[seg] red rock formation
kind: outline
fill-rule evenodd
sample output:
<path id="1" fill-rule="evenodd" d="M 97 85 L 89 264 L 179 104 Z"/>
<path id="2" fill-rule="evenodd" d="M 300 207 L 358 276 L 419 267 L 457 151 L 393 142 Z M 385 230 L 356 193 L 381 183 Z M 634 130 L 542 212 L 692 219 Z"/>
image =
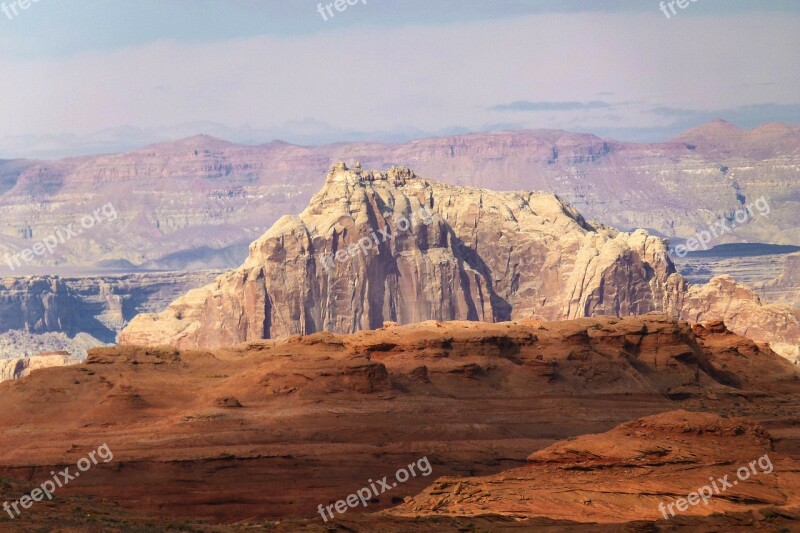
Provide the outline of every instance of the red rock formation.
<path id="1" fill-rule="evenodd" d="M 713 414 L 674 411 L 624 423 L 607 433 L 583 436 L 571 441 L 561 442 L 532 454 L 526 466 L 479 478 L 444 477 L 438 480 L 421 494 L 392 510 L 392 514 L 414 516 L 470 516 L 490 514 L 508 515 L 518 519 L 541 517 L 596 523 L 617 523 L 638 520 L 657 521 L 683 515 L 708 515 L 767 508 L 793 510 L 800 506 L 800 478 L 797 474 L 797 459 L 774 451 L 773 439 L 763 428 L 745 419 L 723 418 Z M 683 498 L 679 508 L 674 505 Z"/>
<path id="2" fill-rule="evenodd" d="M 74 367 L 38 370 L 22 380 L 0 384 L 0 475 L 37 481 L 58 465 L 69 465 L 105 441 L 115 455 L 112 463 L 97 466 L 62 492 L 64 496 L 87 495 L 109 499 L 135 510 L 162 515 L 232 521 L 255 517 L 316 516 L 316 505 L 338 500 L 372 480 L 427 455 L 435 477 L 489 475 L 523 464 L 530 452 L 577 434 L 602 432 L 631 419 L 682 407 L 746 414 L 769 421 L 771 430 L 781 432 L 783 451 L 797 450 L 800 436 L 793 425 L 800 385 L 795 367 L 766 348 L 726 331 L 721 325 L 693 328 L 660 315 L 634 318 L 597 317 L 564 322 L 519 321 L 514 323 L 430 322 L 343 335 L 323 333 L 277 341 L 263 340 L 212 352 L 126 346 L 94 349 L 85 363 Z M 434 478 L 416 477 L 373 503 L 367 511 L 377 511 L 424 489 Z"/>

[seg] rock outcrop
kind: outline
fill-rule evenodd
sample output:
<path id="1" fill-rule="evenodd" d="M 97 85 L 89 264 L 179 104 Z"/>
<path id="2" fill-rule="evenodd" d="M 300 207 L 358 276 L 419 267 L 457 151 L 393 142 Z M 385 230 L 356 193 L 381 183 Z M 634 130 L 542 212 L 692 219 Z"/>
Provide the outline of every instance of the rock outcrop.
<path id="1" fill-rule="evenodd" d="M 66 352 L 78 360 L 82 360 L 86 357 L 88 349 L 97 347 L 106 344 L 86 333 L 79 333 L 71 337 L 62 332 L 33 333 L 22 330 L 10 330 L 0 334 L 0 359 L 29 358 L 46 352 Z"/>
<path id="2" fill-rule="evenodd" d="M 773 350 L 790 359 L 796 361 L 800 347 L 800 309 L 786 304 L 764 304 L 756 292 L 748 287 L 737 283 L 729 276 L 717 276 L 705 285 L 691 286 L 683 299 L 683 304 L 679 311 L 679 315 L 682 320 L 701 323 L 722 320 L 730 330 L 759 341 L 769 343 Z"/>
<path id="3" fill-rule="evenodd" d="M 656 521 L 689 515 L 702 516 L 749 511 L 761 508 L 796 510 L 800 482 L 794 461 L 774 449 L 774 441 L 764 428 L 745 419 L 722 418 L 713 414 L 674 411 L 627 422 L 606 433 L 583 436 L 571 441 L 561 442 L 532 454 L 526 466 L 481 478 L 444 477 L 420 494 L 389 512 L 393 514 L 412 516 L 470 516 L 492 514 L 512 516 L 519 520 L 538 516 L 592 523 L 615 523 L 639 520 Z M 702 499 L 696 493 L 688 506 L 685 498 L 707 486 Z M 721 478 L 730 483 L 729 488 L 722 484 Z M 678 509 L 674 503 L 685 499 Z"/>
<path id="4" fill-rule="evenodd" d="M 285 216 L 250 247 L 250 255 L 242 267 L 219 277 L 213 284 L 189 292 L 158 315 L 138 315 L 120 335 L 120 343 L 146 345 L 171 344 L 180 347 L 215 347 L 247 341 L 323 331 L 345 333 L 380 327 L 386 320 L 405 324 L 427 320 L 474 320 L 492 322 L 529 317 L 557 320 L 596 315 L 639 315 L 654 311 L 669 311 L 680 306 L 685 284 L 667 257 L 665 242 L 642 231 L 623 233 L 586 220 L 552 194 L 527 192 L 509 193 L 447 185 L 418 177 L 412 171 L 398 166 L 385 172 L 349 169 L 341 162 L 330 170 L 325 184 L 299 216 Z"/>
<path id="5" fill-rule="evenodd" d="M 33 370 L 45 368 L 65 366 L 78 364 L 81 360 L 67 352 L 60 352 L 46 353 L 47 352 L 30 357 L 24 357 L 4 359 L 0 359 L 0 382 L 2 381 L 18 379 L 29 375 Z"/>
<path id="6" fill-rule="evenodd" d="M 10 278 L 0 279 L 0 332 L 11 330 L 20 330 L 36 333 L 63 331 L 70 332 L 74 330 L 76 302 L 74 294 L 58 277 L 37 277 L 35 278 Z"/>
<path id="7" fill-rule="evenodd" d="M 42 276 L 0 278 L 0 356 L 6 343 L 3 335 L 7 332 L 19 336 L 43 335 L 42 342 L 49 343 L 48 333 L 62 333 L 72 338 L 82 334 L 87 334 L 103 342 L 110 343 L 115 341 L 118 332 L 138 313 L 161 311 L 173 300 L 190 289 L 204 285 L 214 279 L 220 271 L 197 271 L 193 272 L 162 272 L 72 277 Z M 31 339 L 16 339 L 22 341 L 15 349 L 23 351 Z"/>
<path id="8" fill-rule="evenodd" d="M 599 315 L 626 316 L 662 311 L 700 324 L 722 320 L 733 331 L 771 345 L 783 355 L 792 359 L 800 343 L 800 309 L 763 303 L 753 291 L 724 277 L 698 287 L 689 287 L 668 258 L 665 241 L 640 230 L 628 234 L 588 221 L 552 194 L 527 192 L 507 193 L 448 185 L 417 177 L 412 171 L 398 166 L 385 173 L 346 167 L 342 162 L 332 168 L 323 187 L 299 216 L 283 216 L 268 232 L 250 246 L 250 256 L 240 268 L 221 276 L 213 283 L 178 298 L 163 313 L 138 315 L 120 335 L 119 343 L 145 345 L 169 344 L 179 347 L 217 347 L 252 340 L 326 331 L 341 333 L 378 328 L 387 320 L 404 324 L 428 320 L 474 320 L 491 322 L 530 317 L 557 320 Z"/>
<path id="9" fill-rule="evenodd" d="M 795 307 L 800 308 L 800 253 L 795 253 L 788 256 L 783 264 L 783 268 L 777 278 L 770 282 L 765 284 L 760 288 L 763 293 L 773 301 L 787 303 Z"/>
<path id="10" fill-rule="evenodd" d="M 115 453 L 113 463 L 95 465 L 89 474 L 59 490 L 58 498 L 80 495 L 116 502 L 139 512 L 228 523 L 261 518 L 307 517 L 309 528 L 285 526 L 287 531 L 319 530 L 323 523 L 316 506 L 333 503 L 366 484 L 426 456 L 431 462 L 432 476 L 417 476 L 377 497 L 363 513 L 373 513 L 397 504 L 430 486 L 436 478 L 487 476 L 525 465 L 531 453 L 577 435 L 605 432 L 626 421 L 677 409 L 708 411 L 765 422 L 781 439 L 780 446 L 794 461 L 775 466 L 789 477 L 796 473 L 800 447 L 796 408 L 800 390 L 797 368 L 765 347 L 725 330 L 720 324 L 693 327 L 658 314 L 624 318 L 600 317 L 554 322 L 527 319 L 502 323 L 433 321 L 343 335 L 322 333 L 279 340 L 260 340 L 212 351 L 122 346 L 93 349 L 85 362 L 77 366 L 38 370 L 22 380 L 0 384 L 0 476 L 41 480 L 57 465 L 71 465 L 103 442 Z M 726 439 L 709 436 L 710 448 L 676 446 L 664 470 L 668 495 L 679 494 L 692 479 L 677 480 L 681 448 L 696 454 L 685 458 L 687 467 L 705 465 L 707 461 L 752 460 L 749 437 Z M 404 527 L 400 531 L 443 531 L 434 521 L 429 528 Z M 664 430 L 663 436 L 691 439 L 695 434 Z M 621 466 L 606 478 L 609 487 L 625 473 Z M 646 454 L 653 478 L 660 477 L 656 459 Z M 382 526 L 350 526 L 353 531 L 387 531 Z M 771 488 L 767 503 L 782 504 Z M 731 469 L 720 465 L 720 477 Z"/>

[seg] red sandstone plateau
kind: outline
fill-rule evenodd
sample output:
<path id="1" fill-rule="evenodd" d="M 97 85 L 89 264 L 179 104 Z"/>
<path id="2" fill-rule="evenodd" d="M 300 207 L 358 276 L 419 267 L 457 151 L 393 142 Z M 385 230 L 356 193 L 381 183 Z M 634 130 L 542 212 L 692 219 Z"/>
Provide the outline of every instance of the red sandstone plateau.
<path id="1" fill-rule="evenodd" d="M 789 531 L 798 515 L 800 424 L 797 413 L 800 381 L 796 367 L 763 345 L 731 333 L 720 323 L 692 326 L 658 314 L 627 318 L 597 317 L 556 322 L 527 319 L 496 323 L 431 321 L 349 334 L 318 333 L 279 340 L 258 340 L 214 350 L 127 346 L 93 349 L 84 364 L 38 370 L 17 381 L 0 383 L 0 470 L 6 479 L 2 498 L 12 501 L 105 442 L 114 454 L 113 462 L 98 464 L 58 491 L 56 501 L 38 503 L 18 518 L 1 522 L 5 530 L 116 531 L 244 531 L 260 528 L 277 531 L 580 531 L 666 530 L 680 525 L 685 531 Z M 775 470 L 757 476 L 709 504 L 666 520 L 658 515 L 658 502 L 669 502 L 767 453 Z M 428 457 L 433 474 L 414 478 L 325 524 L 317 512 L 318 504 L 328 505 L 422 457 Z"/>

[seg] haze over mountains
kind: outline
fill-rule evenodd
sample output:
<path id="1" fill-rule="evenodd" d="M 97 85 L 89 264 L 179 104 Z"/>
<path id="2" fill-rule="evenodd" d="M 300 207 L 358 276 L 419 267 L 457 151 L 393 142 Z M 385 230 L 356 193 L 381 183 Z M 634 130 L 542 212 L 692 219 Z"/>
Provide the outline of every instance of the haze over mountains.
<path id="1" fill-rule="evenodd" d="M 423 176 L 433 176 L 446 183 L 504 190 L 540 190 L 557 194 L 586 217 L 623 230 L 643 228 L 675 240 L 687 239 L 761 197 L 770 203 L 768 217 L 757 213 L 744 225 L 716 239 L 712 244 L 745 241 L 800 245 L 798 174 L 800 170 L 800 127 L 771 123 L 746 131 L 723 121 L 714 121 L 661 144 L 623 143 L 586 134 L 549 130 L 484 133 L 417 140 L 402 144 L 363 142 L 310 147 L 295 146 L 278 141 L 258 146 L 242 146 L 203 135 L 122 154 L 72 158 L 49 162 L 7 161 L 0 164 L 0 206 L 9 216 L 0 236 L 0 252 L 17 252 L 52 233 L 54 227 L 72 223 L 110 201 L 120 218 L 98 225 L 58 247 L 52 255 L 37 256 L 15 272 L 36 271 L 36 267 L 69 269 L 210 268 L 235 266 L 246 256 L 246 246 L 284 214 L 300 212 L 320 185 L 320 178 L 335 161 L 361 161 L 365 168 L 385 169 L 393 165 L 407 165 Z"/>

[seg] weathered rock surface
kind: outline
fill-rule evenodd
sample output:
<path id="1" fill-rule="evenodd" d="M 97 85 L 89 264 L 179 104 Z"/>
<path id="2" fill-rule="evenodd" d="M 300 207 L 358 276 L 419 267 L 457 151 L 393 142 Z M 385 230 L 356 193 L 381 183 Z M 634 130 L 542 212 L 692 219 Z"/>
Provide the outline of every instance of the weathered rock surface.
<path id="1" fill-rule="evenodd" d="M 674 411 L 624 423 L 606 433 L 578 437 L 574 440 L 558 443 L 532 454 L 526 466 L 479 478 L 446 477 L 438 480 L 421 494 L 389 512 L 393 514 L 412 516 L 469 516 L 495 514 L 512 516 L 518 519 L 545 517 L 593 523 L 617 523 L 637 520 L 658 521 L 682 515 L 712 515 L 764 509 L 796 511 L 800 506 L 800 466 L 795 459 L 774 451 L 774 440 L 763 428 L 745 419 L 723 418 L 714 414 Z M 696 504 L 676 508 L 674 502 L 706 486 L 705 501 L 698 498 Z M 747 471 L 737 478 L 737 469 L 742 467 Z M 732 486 L 726 487 L 720 480 L 724 478 Z"/>
<path id="2" fill-rule="evenodd" d="M 800 309 L 800 253 L 789 255 L 783 263 L 783 268 L 777 278 L 763 285 L 760 289 L 770 300 L 784 302 Z"/>
<path id="3" fill-rule="evenodd" d="M 671 256 L 679 273 L 684 276 L 691 285 L 702 285 L 708 283 L 714 277 L 728 275 L 737 282 L 755 290 L 764 302 L 773 303 L 785 303 L 800 308 L 800 253 L 792 252 L 793 247 L 784 250 L 774 246 L 758 244 L 739 244 L 723 246 L 702 254 L 690 254 L 684 257 Z"/>
<path id="4" fill-rule="evenodd" d="M 702 323 L 722 319 L 728 328 L 740 334 L 759 341 L 769 343 L 773 350 L 790 359 L 797 360 L 800 343 L 800 309 L 786 304 L 763 304 L 756 292 L 748 287 L 737 283 L 729 276 L 714 277 L 707 285 L 691 286 L 685 296 L 679 315 L 682 320 Z"/>
<path id="5" fill-rule="evenodd" d="M 198 518 L 227 523 L 266 517 L 307 516 L 311 530 L 324 527 L 316 506 L 329 504 L 421 457 L 429 457 L 433 472 L 429 477 L 417 476 L 375 499 L 364 512 L 380 511 L 418 493 L 440 476 L 486 476 L 524 465 L 530 453 L 575 435 L 604 432 L 627 420 L 681 408 L 745 415 L 767 424 L 776 437 L 775 451 L 797 459 L 800 443 L 796 407 L 800 391 L 797 369 L 764 346 L 726 331 L 720 324 L 694 328 L 660 315 L 625 318 L 601 317 L 562 322 L 523 320 L 510 323 L 428 322 L 345 335 L 323 333 L 280 340 L 261 340 L 212 352 L 127 346 L 94 349 L 83 365 L 36 371 L 24 379 L 0 384 L 0 475 L 43 481 L 56 464 L 62 469 L 105 442 L 115 455 L 112 463 L 100 464 L 59 491 L 59 498 L 90 496 L 155 516 Z M 724 445 L 706 454 L 713 459 L 739 459 L 739 451 Z M 360 530 L 383 531 L 378 523 Z"/>
<path id="6" fill-rule="evenodd" d="M 30 357 L 0 359 L 0 381 L 12 380 L 21 378 L 30 374 L 30 372 L 37 369 L 78 364 L 81 361 L 67 352 L 55 352 L 53 353 L 43 353 Z"/>
<path id="7" fill-rule="evenodd" d="M 688 238 L 763 196 L 772 208 L 768 218 L 757 214 L 749 223 L 719 238 L 715 243 L 750 241 L 799 245 L 797 175 L 800 164 L 800 128 L 774 123 L 747 131 L 718 120 L 663 144 L 622 143 L 590 135 L 551 130 L 486 133 L 416 140 L 403 144 L 364 142 L 305 148 L 278 142 L 257 146 L 242 146 L 203 136 L 152 146 L 124 154 L 74 158 L 48 162 L 10 162 L 0 165 L 0 204 L 7 221 L 0 229 L 0 254 L 22 250 L 52 233 L 54 227 L 78 222 L 81 217 L 112 201 L 119 218 L 99 225 L 58 246 L 53 253 L 35 257 L 35 265 L 58 266 L 147 265 L 170 269 L 235 267 L 245 257 L 247 244 L 259 236 L 283 214 L 299 212 L 319 188 L 320 177 L 335 162 L 361 160 L 369 169 L 403 165 L 447 183 L 504 190 L 541 190 L 557 194 L 587 217 L 624 230 L 647 228 L 662 236 Z"/>
<path id="8" fill-rule="evenodd" d="M 403 167 L 381 172 L 351 169 L 340 163 L 332 168 L 323 187 L 299 216 L 285 216 L 251 246 L 249 259 L 239 269 L 220 276 L 212 285 L 191 291 L 171 304 L 164 313 L 138 315 L 120 335 L 120 343 L 146 345 L 169 344 L 180 347 L 217 347 L 252 340 L 326 331 L 344 333 L 380 327 L 386 320 L 405 324 L 427 320 L 475 320 L 491 322 L 527 317 L 555 320 L 595 315 L 639 315 L 654 311 L 667 311 L 678 307 L 686 285 L 666 256 L 665 242 L 640 230 L 629 234 L 587 222 L 574 210 L 549 193 L 507 193 L 447 185 L 421 178 Z"/>
<path id="9" fill-rule="evenodd" d="M 82 360 L 86 357 L 88 349 L 106 344 L 86 333 L 79 333 L 71 337 L 62 332 L 33 333 L 22 330 L 11 330 L 0 334 L 0 359 L 26 358 L 49 352 L 66 352 L 78 360 Z"/>
<path id="10" fill-rule="evenodd" d="M 83 333 L 107 343 L 114 342 L 117 334 L 137 313 L 162 311 L 169 302 L 185 292 L 213 280 L 220 272 L 214 271 L 198 271 L 194 272 L 168 272 L 70 277 L 44 276 L 0 278 L 0 340 L 9 341 L 0 343 L 0 355 L 14 348 L 3 349 L 13 338 L 1 336 L 8 331 L 18 336 L 43 335 L 42 342 L 50 343 L 46 333 L 62 333 L 73 338 Z M 31 339 L 16 339 L 23 342 L 15 347 L 19 351 L 25 350 Z"/>
<path id="11" fill-rule="evenodd" d="M 212 284 L 190 292 L 173 302 L 163 313 L 138 315 L 120 335 L 119 343 L 146 345 L 170 344 L 179 347 L 217 347 L 246 341 L 325 331 L 344 333 L 380 327 L 386 320 L 405 324 L 427 320 L 476 320 L 490 322 L 531 317 L 555 320 L 597 315 L 627 316 L 659 311 L 694 322 L 724 321 L 731 330 L 768 344 L 790 359 L 800 345 L 800 309 L 763 303 L 753 291 L 728 279 L 690 288 L 667 257 L 665 242 L 640 230 L 625 234 L 585 220 L 574 210 L 549 193 L 507 193 L 447 185 L 418 177 L 403 167 L 385 173 L 347 168 L 342 162 L 330 170 L 325 185 L 299 216 L 285 216 L 250 247 L 250 256 L 240 268 L 221 276 Z"/>

